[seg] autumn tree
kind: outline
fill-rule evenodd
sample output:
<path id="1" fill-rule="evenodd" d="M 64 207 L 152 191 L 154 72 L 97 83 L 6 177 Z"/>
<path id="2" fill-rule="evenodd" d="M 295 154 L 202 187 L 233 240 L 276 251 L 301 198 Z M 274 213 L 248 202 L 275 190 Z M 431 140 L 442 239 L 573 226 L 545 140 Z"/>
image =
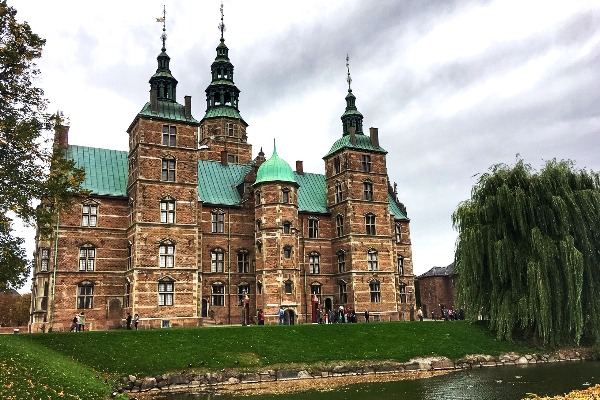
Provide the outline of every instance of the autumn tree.
<path id="1" fill-rule="evenodd" d="M 547 345 L 578 344 L 584 336 L 593 337 L 600 327 L 600 183 L 598 173 L 576 169 L 571 161 L 550 161 L 538 172 L 520 159 L 514 166 L 497 165 L 481 176 L 472 190 L 472 198 L 460 204 L 452 216 L 453 224 L 458 233 L 455 261 L 455 267 L 458 274 L 457 298 L 472 318 L 483 314 L 499 338 L 512 339 L 516 335 L 537 339 Z"/>
<path id="2" fill-rule="evenodd" d="M 42 89 L 36 86 L 36 79 L 40 72 L 35 62 L 40 58 L 45 41 L 33 32 L 26 22 L 17 22 L 15 9 L 7 5 L 6 0 L 0 0 L 0 208 L 0 291 L 10 288 L 20 288 L 29 274 L 29 267 L 22 247 L 23 239 L 15 236 L 12 223 L 15 217 L 31 224 L 38 219 L 43 227 L 48 227 L 54 213 L 67 206 L 72 196 L 79 194 L 84 172 L 74 169 L 73 163 L 64 159 L 59 148 L 51 147 L 47 129 L 61 123 L 59 117 L 45 113 L 47 104 Z M 47 199 L 51 207 L 38 207 L 39 199 Z"/>

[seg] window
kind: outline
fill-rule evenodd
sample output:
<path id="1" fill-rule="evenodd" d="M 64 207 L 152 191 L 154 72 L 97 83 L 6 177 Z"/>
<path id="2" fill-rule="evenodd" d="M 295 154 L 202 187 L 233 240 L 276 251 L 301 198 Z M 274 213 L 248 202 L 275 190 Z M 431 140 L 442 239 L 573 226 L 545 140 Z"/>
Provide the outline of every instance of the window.
<path id="1" fill-rule="evenodd" d="M 308 220 L 309 230 L 309 238 L 318 238 L 319 232 L 318 234 L 318 230 L 319 220 L 315 219 L 310 219 Z"/>
<path id="2" fill-rule="evenodd" d="M 228 154 L 227 157 L 227 162 L 230 163 L 237 163 L 238 161 L 238 156 L 233 154 Z"/>
<path id="3" fill-rule="evenodd" d="M 313 274 L 319 274 L 320 272 L 320 256 L 319 254 L 315 252 L 311 252 L 309 256 L 309 265 L 310 273 Z"/>
<path id="4" fill-rule="evenodd" d="M 293 284 L 291 280 L 288 280 L 284 282 L 284 292 L 287 294 L 292 294 Z"/>
<path id="5" fill-rule="evenodd" d="M 366 182 L 363 182 L 363 194 L 364 192 L 363 199 L 365 200 L 369 200 L 369 201 L 373 200 L 373 186 L 372 182 L 368 181 L 364 181 Z"/>
<path id="6" fill-rule="evenodd" d="M 211 217 L 212 218 L 211 229 L 212 233 L 223 233 L 224 231 L 224 212 L 221 210 L 214 210 Z"/>
<path id="7" fill-rule="evenodd" d="M 395 237 L 396 243 L 400 243 L 402 238 L 401 235 L 401 227 L 400 223 L 396 223 L 395 226 Z"/>
<path id="8" fill-rule="evenodd" d="M 256 203 L 257 205 L 261 204 L 261 193 L 260 191 L 256 191 L 255 193 Z"/>
<path id="9" fill-rule="evenodd" d="M 91 282 L 83 282 L 78 284 L 77 291 L 77 309 L 93 309 L 93 291 L 94 287 Z"/>
<path id="10" fill-rule="evenodd" d="M 80 248 L 79 253 L 79 271 L 94 271 L 95 267 L 95 248 L 88 244 Z"/>
<path id="11" fill-rule="evenodd" d="M 367 258 L 368 270 L 371 271 L 377 271 L 378 269 L 378 254 L 376 250 L 369 250 L 367 253 Z"/>
<path id="12" fill-rule="evenodd" d="M 361 157 L 361 161 L 362 171 L 367 172 L 371 172 L 371 156 L 369 155 L 362 155 Z"/>
<path id="13" fill-rule="evenodd" d="M 224 251 L 221 249 L 215 249 L 211 251 L 211 272 L 223 272 L 224 270 Z"/>
<path id="14" fill-rule="evenodd" d="M 172 306 L 174 303 L 174 282 L 170 281 L 163 281 L 158 283 L 158 306 Z"/>
<path id="15" fill-rule="evenodd" d="M 402 283 L 399 286 L 400 299 L 400 303 L 406 303 L 407 301 L 406 288 L 406 284 Z"/>
<path id="16" fill-rule="evenodd" d="M 374 280 L 369 283 L 371 302 L 374 303 L 379 303 L 381 300 L 380 289 L 380 285 L 379 281 Z"/>
<path id="17" fill-rule="evenodd" d="M 289 221 L 285 221 L 283 225 L 283 233 L 286 234 L 290 234 L 291 232 L 291 223 Z"/>
<path id="18" fill-rule="evenodd" d="M 220 283 L 216 283 L 212 285 L 212 305 L 215 306 L 224 306 L 225 302 L 224 300 L 225 296 L 224 284 Z"/>
<path id="19" fill-rule="evenodd" d="M 311 295 L 315 295 L 320 303 L 322 302 L 321 296 L 322 297 L 321 285 L 317 283 L 311 285 Z"/>
<path id="20" fill-rule="evenodd" d="M 94 227 L 97 226 L 97 214 L 98 206 L 94 204 L 84 204 L 82 208 L 82 226 Z"/>
<path id="21" fill-rule="evenodd" d="M 371 214 L 367 214 L 366 216 L 365 214 L 365 224 L 366 234 L 369 235 L 374 235 L 376 234 L 375 215 Z"/>
<path id="22" fill-rule="evenodd" d="M 339 214 L 336 217 L 336 233 L 338 237 L 343 236 L 344 232 L 344 219 L 343 215 Z"/>
<path id="23" fill-rule="evenodd" d="M 286 188 L 282 190 L 282 203 L 289 203 L 290 201 L 290 190 Z"/>
<path id="24" fill-rule="evenodd" d="M 397 260 L 398 274 L 400 275 L 404 275 L 404 259 L 402 256 L 398 256 Z"/>
<path id="25" fill-rule="evenodd" d="M 175 223 L 175 200 L 171 199 L 165 199 L 160 201 L 160 223 Z"/>
<path id="26" fill-rule="evenodd" d="M 341 272 L 345 272 L 345 252 L 342 250 L 341 250 L 337 252 L 337 257 L 338 271 Z"/>
<path id="27" fill-rule="evenodd" d="M 227 123 L 227 135 L 230 136 L 234 136 L 234 127 L 233 123 Z"/>
<path id="28" fill-rule="evenodd" d="M 346 282 L 342 281 L 339 284 L 339 300 L 340 304 L 348 303 L 347 302 L 347 286 Z"/>
<path id="29" fill-rule="evenodd" d="M 336 182 L 334 188 L 335 199 L 335 203 L 338 203 L 342 201 L 342 185 L 340 182 Z"/>
<path id="30" fill-rule="evenodd" d="M 164 242 L 159 245 L 159 268 L 174 268 L 174 251 L 175 245 L 171 242 Z"/>
<path id="31" fill-rule="evenodd" d="M 249 252 L 246 250 L 241 250 L 238 252 L 237 259 L 238 269 L 238 273 L 248 273 L 249 271 Z"/>
<path id="32" fill-rule="evenodd" d="M 175 181 L 175 159 L 168 158 L 170 159 L 163 159 L 162 162 L 162 173 L 161 177 L 162 181 L 166 181 L 173 182 Z"/>
<path id="33" fill-rule="evenodd" d="M 50 250 L 47 248 L 44 248 L 40 249 L 40 271 L 44 272 L 48 270 L 50 254 Z"/>
<path id="34" fill-rule="evenodd" d="M 339 155 L 334 158 L 334 173 L 337 174 L 341 172 L 341 167 Z"/>
<path id="35" fill-rule="evenodd" d="M 284 258 L 288 259 L 291 258 L 291 253 L 292 249 L 291 246 L 287 245 L 285 246 L 284 247 Z"/>
<path id="36" fill-rule="evenodd" d="M 176 146 L 176 128 L 175 126 L 163 125 L 162 141 L 162 145 L 173 147 Z"/>
<path id="37" fill-rule="evenodd" d="M 244 300 L 247 295 L 249 295 L 250 291 L 249 285 L 244 283 L 245 284 L 240 284 L 238 287 L 238 306 L 242 306 L 244 304 Z"/>

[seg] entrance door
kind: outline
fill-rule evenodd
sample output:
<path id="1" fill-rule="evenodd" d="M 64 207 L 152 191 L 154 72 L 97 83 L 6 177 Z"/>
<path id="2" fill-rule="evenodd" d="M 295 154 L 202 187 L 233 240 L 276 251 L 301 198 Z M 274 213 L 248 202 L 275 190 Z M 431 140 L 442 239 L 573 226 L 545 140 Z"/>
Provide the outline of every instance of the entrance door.
<path id="1" fill-rule="evenodd" d="M 326 298 L 325 301 L 325 306 L 326 310 L 332 310 L 332 299 L 330 298 Z"/>
<path id="2" fill-rule="evenodd" d="M 289 309 L 286 309 L 284 313 L 284 324 L 287 325 L 294 325 L 295 321 L 295 315 L 293 310 Z"/>
<path id="3" fill-rule="evenodd" d="M 202 299 L 202 302 L 201 315 L 204 319 L 205 318 L 208 316 L 208 302 L 206 299 Z"/>

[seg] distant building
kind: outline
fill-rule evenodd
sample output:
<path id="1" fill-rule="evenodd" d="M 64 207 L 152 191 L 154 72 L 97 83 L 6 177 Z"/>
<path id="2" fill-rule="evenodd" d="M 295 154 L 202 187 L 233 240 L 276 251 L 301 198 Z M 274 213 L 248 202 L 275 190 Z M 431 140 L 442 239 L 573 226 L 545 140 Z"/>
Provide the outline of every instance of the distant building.
<path id="1" fill-rule="evenodd" d="M 164 40 L 156 72 L 150 79 L 150 97 L 127 128 L 129 151 L 117 151 L 68 144 L 68 127 L 59 127 L 54 145 L 64 147 L 66 156 L 86 171 L 84 186 L 92 194 L 58 217 L 57 227 L 50 237 L 38 237 L 32 288 L 31 328 L 34 332 L 43 324 L 56 330 L 65 330 L 76 313 L 85 312 L 88 329 L 112 329 L 122 326 L 126 313 L 139 313 L 141 327 L 197 326 L 208 323 L 224 324 L 253 323 L 253 317 L 262 308 L 266 323 L 276 323 L 280 307 L 285 310 L 285 323 L 315 323 L 318 309 L 335 309 L 341 306 L 363 312 L 368 309 L 375 320 L 407 320 L 414 316 L 414 285 L 409 224 L 406 211 L 389 179 L 386 163 L 387 151 L 380 146 L 377 128 L 371 128 L 367 137 L 349 84 L 339 137 L 329 149 L 313 149 L 323 154 L 324 174 L 304 172 L 302 161 L 296 161 L 296 171 L 274 151 L 267 160 L 262 150 L 253 158 L 246 122 L 239 112 L 239 94 L 225 42 L 221 36 L 206 93 L 206 112 L 199 121 L 192 116 L 190 95 L 180 105 L 176 100 L 177 80 L 172 76 Z M 299 112 L 297 123 L 310 124 L 310 115 Z M 308 131 L 300 140 L 310 140 Z"/>
<path id="2" fill-rule="evenodd" d="M 431 318 L 432 312 L 435 318 L 439 320 L 442 316 L 440 311 L 444 308 L 454 308 L 455 286 L 457 274 L 454 271 L 454 263 L 444 267 L 434 267 L 423 274 L 416 277 L 418 281 L 420 296 L 420 302 L 423 313 L 426 318 Z"/>

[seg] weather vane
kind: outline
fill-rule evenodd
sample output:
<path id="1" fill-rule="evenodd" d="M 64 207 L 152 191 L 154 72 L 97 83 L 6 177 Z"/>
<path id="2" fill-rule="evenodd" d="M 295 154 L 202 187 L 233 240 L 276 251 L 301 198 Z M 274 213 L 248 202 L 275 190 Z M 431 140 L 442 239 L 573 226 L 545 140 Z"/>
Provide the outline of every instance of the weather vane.
<path id="1" fill-rule="evenodd" d="M 223 2 L 221 1 L 220 11 L 221 13 L 221 22 L 218 26 L 218 27 L 221 32 L 221 40 L 225 39 L 224 38 L 224 31 L 226 30 L 224 22 L 224 13 Z"/>
<path id="2" fill-rule="evenodd" d="M 163 32 L 161 36 L 162 44 L 162 51 L 166 51 L 166 41 L 167 37 L 166 30 L 166 8 L 164 4 L 163 7 L 163 16 L 159 18 L 156 18 L 156 22 L 162 22 L 163 24 L 163 28 L 162 30 Z"/>
<path id="3" fill-rule="evenodd" d="M 348 53 L 346 59 L 347 75 L 347 79 L 349 90 L 350 92 L 351 90 L 351 83 L 352 81 L 349 69 L 349 56 Z"/>

